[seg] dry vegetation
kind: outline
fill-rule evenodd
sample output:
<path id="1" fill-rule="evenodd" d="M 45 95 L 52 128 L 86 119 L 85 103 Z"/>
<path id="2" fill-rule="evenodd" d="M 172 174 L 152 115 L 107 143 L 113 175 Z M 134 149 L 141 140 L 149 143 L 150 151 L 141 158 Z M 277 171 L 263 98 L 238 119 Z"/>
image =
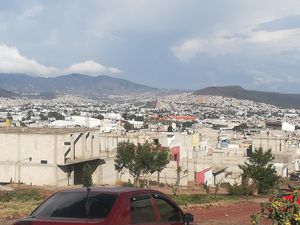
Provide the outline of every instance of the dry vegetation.
<path id="1" fill-rule="evenodd" d="M 14 201 L 15 200 L 8 202 L 1 202 L 0 205 L 0 219 L 12 219 L 21 218 L 26 216 L 29 214 L 38 206 L 39 202 L 35 201 L 24 201 L 26 202 Z"/>
<path id="2" fill-rule="evenodd" d="M 1 191 L 0 194 L 0 220 L 7 219 L 14 219 L 23 217 L 29 214 L 47 197 L 47 193 L 41 190 L 33 188 L 29 188 L 31 189 L 19 189 L 12 191 Z"/>

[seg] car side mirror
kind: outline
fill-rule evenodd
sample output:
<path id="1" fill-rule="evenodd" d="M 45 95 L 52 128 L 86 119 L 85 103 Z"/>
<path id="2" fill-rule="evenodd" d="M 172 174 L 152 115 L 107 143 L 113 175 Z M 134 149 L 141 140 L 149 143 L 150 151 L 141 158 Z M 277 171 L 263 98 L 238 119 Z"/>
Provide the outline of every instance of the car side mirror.
<path id="1" fill-rule="evenodd" d="M 189 223 L 194 221 L 194 219 L 193 215 L 189 213 L 185 213 L 183 216 L 183 221 L 185 225 L 188 225 Z"/>

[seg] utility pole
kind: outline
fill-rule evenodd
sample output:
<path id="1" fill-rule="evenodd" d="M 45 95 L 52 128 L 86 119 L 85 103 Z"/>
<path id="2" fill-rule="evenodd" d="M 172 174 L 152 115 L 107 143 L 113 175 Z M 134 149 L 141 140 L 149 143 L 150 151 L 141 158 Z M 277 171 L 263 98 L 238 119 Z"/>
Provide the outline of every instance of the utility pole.
<path id="1" fill-rule="evenodd" d="M 24 161 L 29 160 L 30 163 L 32 161 L 32 157 L 30 157 L 20 160 L 16 161 L 15 164 L 15 180 L 14 178 L 16 184 L 17 178 L 17 165 L 18 167 L 18 182 L 20 182 L 20 169 L 21 169 L 19 164 Z"/>

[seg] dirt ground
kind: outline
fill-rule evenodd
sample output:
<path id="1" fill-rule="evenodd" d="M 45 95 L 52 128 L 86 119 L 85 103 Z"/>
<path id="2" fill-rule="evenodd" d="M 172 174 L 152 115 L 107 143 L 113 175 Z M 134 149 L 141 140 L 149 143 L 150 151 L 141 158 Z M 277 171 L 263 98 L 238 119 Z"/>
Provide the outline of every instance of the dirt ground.
<path id="1" fill-rule="evenodd" d="M 259 200 L 255 202 L 249 201 L 245 202 L 241 202 L 233 203 L 217 207 L 213 206 L 205 208 L 194 208 L 187 211 L 191 212 L 194 216 L 194 220 L 196 224 L 201 225 L 251 225 L 250 215 L 260 212 L 261 209 Z M 271 221 L 265 220 L 261 222 L 264 225 L 271 225 Z"/>

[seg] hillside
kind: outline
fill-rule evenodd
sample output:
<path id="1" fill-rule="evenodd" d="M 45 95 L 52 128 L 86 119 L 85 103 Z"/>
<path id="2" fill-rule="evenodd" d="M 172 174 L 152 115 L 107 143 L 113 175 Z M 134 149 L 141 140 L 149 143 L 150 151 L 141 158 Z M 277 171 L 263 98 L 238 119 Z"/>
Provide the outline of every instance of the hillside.
<path id="1" fill-rule="evenodd" d="M 10 91 L 8 91 L 4 89 L 0 88 L 0 97 L 9 98 L 13 98 L 19 96 L 15 93 Z"/>
<path id="2" fill-rule="evenodd" d="M 122 79 L 105 76 L 104 75 L 100 76 L 94 77 L 78 74 L 73 74 L 55 77 L 48 78 L 40 77 L 35 77 L 23 74 L 0 74 L 0 88 L 4 88 L 11 91 L 21 94 L 25 94 L 54 93 L 65 93 L 79 95 L 92 98 L 99 98 L 108 95 L 116 94 L 117 95 L 136 94 L 148 92 L 154 92 L 158 90 L 158 89 L 139 84 Z"/>
<path id="3" fill-rule="evenodd" d="M 257 102 L 261 102 L 274 105 L 285 108 L 300 108 L 300 94 L 285 94 L 273 92 L 256 91 L 243 89 L 242 87 L 238 86 L 225 86 L 223 87 L 209 87 L 195 91 L 194 94 L 197 95 L 210 95 L 217 96 L 230 97 L 239 99 L 244 100 L 249 100 Z"/>

